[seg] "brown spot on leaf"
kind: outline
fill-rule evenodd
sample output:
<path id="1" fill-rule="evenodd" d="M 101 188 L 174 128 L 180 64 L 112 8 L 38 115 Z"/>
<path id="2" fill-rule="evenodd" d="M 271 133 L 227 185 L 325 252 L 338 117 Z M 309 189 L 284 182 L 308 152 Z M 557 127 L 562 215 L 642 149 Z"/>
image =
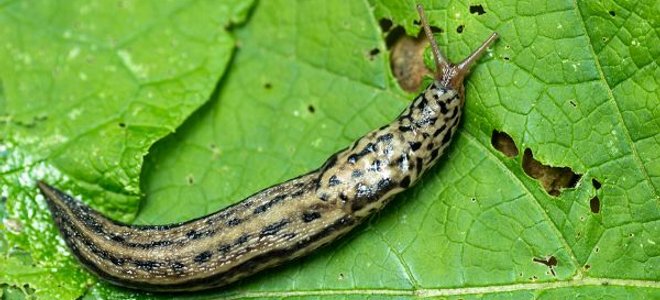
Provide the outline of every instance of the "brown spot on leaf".
<path id="1" fill-rule="evenodd" d="M 494 129 L 491 138 L 491 143 L 493 147 L 508 157 L 514 157 L 518 155 L 519 151 L 512 138 L 508 134 L 504 132 L 500 132 Z"/>
<path id="2" fill-rule="evenodd" d="M 600 212 L 600 202 L 598 197 L 596 196 L 594 196 L 590 201 L 590 208 L 592 213 L 597 214 Z"/>
<path id="3" fill-rule="evenodd" d="M 540 182 L 548 194 L 554 196 L 558 196 L 563 188 L 574 188 L 582 175 L 574 173 L 569 167 L 556 167 L 544 165 L 538 161 L 534 159 L 532 152 L 528 147 L 524 152 L 522 165 L 526 174 Z"/>

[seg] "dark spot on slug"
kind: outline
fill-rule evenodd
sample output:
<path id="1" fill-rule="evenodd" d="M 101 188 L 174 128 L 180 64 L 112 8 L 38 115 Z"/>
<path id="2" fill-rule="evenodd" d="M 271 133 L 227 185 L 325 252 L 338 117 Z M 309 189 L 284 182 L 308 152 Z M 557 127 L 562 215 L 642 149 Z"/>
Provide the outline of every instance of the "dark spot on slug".
<path id="1" fill-rule="evenodd" d="M 408 188 L 410 186 L 411 180 L 409 176 L 407 176 L 403 178 L 400 184 L 401 187 L 404 188 Z"/>
<path id="2" fill-rule="evenodd" d="M 262 237 L 276 234 L 287 225 L 290 221 L 287 219 L 283 219 L 279 221 L 266 226 L 261 232 L 260 235 Z"/>
<path id="3" fill-rule="evenodd" d="M 152 270 L 155 268 L 156 268 L 160 267 L 160 263 L 155 261 L 134 261 L 134 265 L 138 268 L 146 270 Z"/>
<path id="4" fill-rule="evenodd" d="M 227 226 L 232 227 L 236 226 L 242 223 L 242 220 L 237 218 L 233 218 L 226 222 L 226 224 Z"/>
<path id="5" fill-rule="evenodd" d="M 378 191 L 384 192 L 388 191 L 392 184 L 392 181 L 388 178 L 384 178 L 380 180 L 379 181 L 376 187 Z"/>
<path id="6" fill-rule="evenodd" d="M 224 244 L 218 247 L 218 251 L 223 254 L 225 254 L 229 252 L 231 248 L 231 245 L 228 244 Z"/>
<path id="7" fill-rule="evenodd" d="M 438 157 L 439 153 L 439 149 L 435 149 L 431 152 L 431 156 L 430 160 L 432 161 Z M 449 136 L 449 133 L 448 134 Z"/>
<path id="8" fill-rule="evenodd" d="M 324 193 L 320 195 L 319 198 L 320 200 L 325 202 L 326 201 L 329 199 L 329 195 L 325 193 Z"/>
<path id="9" fill-rule="evenodd" d="M 170 268 L 174 271 L 176 272 L 180 272 L 185 268 L 185 264 L 184 264 L 180 262 L 175 261 L 170 264 Z"/>
<path id="10" fill-rule="evenodd" d="M 341 192 L 339 196 L 341 200 L 345 202 L 348 201 L 348 196 L 343 192 Z"/>
<path id="11" fill-rule="evenodd" d="M 601 184 L 597 179 L 593 178 L 592 180 L 592 184 L 596 190 L 600 189 L 602 185 Z"/>
<path id="12" fill-rule="evenodd" d="M 590 208 L 592 213 L 597 214 L 600 212 L 600 201 L 598 197 L 596 196 L 594 196 L 590 201 Z"/>
<path id="13" fill-rule="evenodd" d="M 429 142 L 429 143 L 426 148 L 430 151 L 431 150 L 434 148 L 434 144 L 433 142 Z"/>
<path id="14" fill-rule="evenodd" d="M 211 232 L 207 231 L 205 231 L 199 232 L 193 229 L 186 233 L 187 238 L 194 240 L 202 237 L 207 236 L 211 234 Z"/>
<path id="15" fill-rule="evenodd" d="M 412 131 L 412 127 L 410 126 L 399 126 L 399 131 L 403 132 L 407 132 Z"/>
<path id="16" fill-rule="evenodd" d="M 112 263 L 117 266 L 122 266 L 124 264 L 125 260 L 122 258 L 120 258 L 112 256 L 109 258 Z"/>
<path id="17" fill-rule="evenodd" d="M 448 130 L 448 131 L 443 138 L 441 142 L 442 145 L 444 145 L 448 144 L 452 137 L 453 132 L 451 131 L 453 130 Z"/>
<path id="18" fill-rule="evenodd" d="M 393 139 L 394 135 L 392 133 L 389 133 L 382 135 L 377 138 L 377 142 L 382 142 L 387 143 L 391 141 Z"/>
<path id="19" fill-rule="evenodd" d="M 270 200 L 264 204 L 255 208 L 253 212 L 255 214 L 259 214 L 264 212 L 271 208 L 273 206 L 280 202 L 286 198 L 286 195 L 277 195 L 277 196 Z"/>
<path id="20" fill-rule="evenodd" d="M 321 215 L 319 212 L 315 211 L 310 211 L 312 212 L 304 212 L 302 218 L 302 220 L 306 223 L 310 222 L 321 217 Z"/>
<path id="21" fill-rule="evenodd" d="M 377 159 L 373 161 L 373 162 L 369 168 L 370 171 L 380 171 L 382 170 L 381 165 L 381 161 Z"/>
<path id="22" fill-rule="evenodd" d="M 409 142 L 410 147 L 413 152 L 417 151 L 421 147 L 422 143 L 420 142 Z"/>
<path id="23" fill-rule="evenodd" d="M 338 179 L 336 175 L 332 175 L 329 179 L 328 182 L 328 186 L 331 187 L 341 184 L 341 180 Z"/>
<path id="24" fill-rule="evenodd" d="M 441 101 L 439 102 L 438 103 L 438 104 L 440 108 L 440 112 L 443 114 L 446 114 L 450 111 L 447 108 L 446 103 Z"/>
<path id="25" fill-rule="evenodd" d="M 194 257 L 194 262 L 198 263 L 199 264 L 206 262 L 212 257 L 212 253 L 209 251 L 205 251 L 201 253 Z"/>
<path id="26" fill-rule="evenodd" d="M 486 13 L 482 5 L 471 5 L 469 8 L 470 13 L 473 14 L 481 15 Z"/>
<path id="27" fill-rule="evenodd" d="M 424 165 L 423 163 L 423 159 L 421 157 L 417 157 L 416 160 L 416 166 L 415 164 L 416 170 L 416 174 L 419 176 L 421 173 Z M 439 150 L 437 149 L 433 150 L 435 151 Z"/>
<path id="28" fill-rule="evenodd" d="M 427 105 L 428 101 L 426 98 L 427 97 L 420 97 L 420 99 L 417 104 L 416 107 L 421 110 L 422 109 Z"/>
<path id="29" fill-rule="evenodd" d="M 508 157 L 514 157 L 518 155 L 519 151 L 515 143 L 511 137 L 507 133 L 498 131 L 494 129 L 491 136 L 491 143 L 493 147 Z"/>
<path id="30" fill-rule="evenodd" d="M 383 32 L 384 33 L 388 32 L 392 27 L 393 23 L 390 19 L 385 18 L 381 18 L 379 21 L 379 25 L 381 29 Z"/>
<path id="31" fill-rule="evenodd" d="M 234 245 L 239 245 L 243 244 L 247 242 L 250 236 L 249 234 L 244 234 L 235 240 Z"/>
<path id="32" fill-rule="evenodd" d="M 456 30 L 458 34 L 459 32 L 459 34 L 462 33 L 464 30 L 464 25 L 459 25 Z"/>
<path id="33" fill-rule="evenodd" d="M 446 130 L 447 128 L 446 124 L 444 124 L 433 133 L 433 137 L 436 137 Z"/>
<path id="34" fill-rule="evenodd" d="M 125 238 L 121 236 L 116 235 L 112 235 L 111 237 L 111 241 L 112 240 L 119 243 L 123 243 L 125 242 Z"/>
<path id="35" fill-rule="evenodd" d="M 360 170 L 353 170 L 351 176 L 354 178 L 358 178 L 362 176 L 363 174 L 364 173 Z"/>

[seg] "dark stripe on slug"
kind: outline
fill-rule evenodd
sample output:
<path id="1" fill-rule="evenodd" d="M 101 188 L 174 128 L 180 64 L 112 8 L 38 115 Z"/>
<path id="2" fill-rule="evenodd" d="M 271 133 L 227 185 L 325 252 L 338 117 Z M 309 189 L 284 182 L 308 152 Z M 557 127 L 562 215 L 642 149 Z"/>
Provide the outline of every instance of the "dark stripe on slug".
<path id="1" fill-rule="evenodd" d="M 337 177 L 336 175 L 332 175 L 329 179 L 328 182 L 328 186 L 331 187 L 341 184 L 341 182 Z"/>
<path id="2" fill-rule="evenodd" d="M 423 158 L 419 157 L 417 157 L 416 160 L 416 174 L 418 177 L 421 173 L 423 169 L 424 164 L 423 163 Z"/>
<path id="3" fill-rule="evenodd" d="M 229 252 L 231 248 L 231 245 L 228 244 L 224 244 L 218 247 L 218 251 L 223 254 L 225 254 Z"/>
<path id="4" fill-rule="evenodd" d="M 226 284 L 228 280 L 232 279 L 239 274 L 251 274 L 255 270 L 263 269 L 264 266 L 272 266 L 278 263 L 273 263 L 269 264 L 269 262 L 284 262 L 295 256 L 294 254 L 303 249 L 335 232 L 344 229 L 353 227 L 356 223 L 356 220 L 348 216 L 336 221 L 319 232 L 306 239 L 299 242 L 288 248 L 276 248 L 253 258 L 224 272 L 204 278 L 198 278 L 187 281 L 174 284 L 162 285 L 157 285 L 146 283 L 141 283 L 142 288 L 147 288 L 156 289 L 161 291 L 176 290 L 192 286 L 218 287 Z M 245 277 L 241 275 L 239 278 Z"/>
<path id="5" fill-rule="evenodd" d="M 233 218 L 231 219 L 225 223 L 227 226 L 232 227 L 236 226 L 242 223 L 242 220 L 237 218 Z"/>
<path id="6" fill-rule="evenodd" d="M 253 212 L 255 214 L 259 214 L 264 212 L 271 208 L 271 207 L 285 199 L 288 196 L 284 195 L 278 195 L 264 204 L 255 208 Z"/>
<path id="7" fill-rule="evenodd" d="M 377 142 L 381 142 L 388 143 L 393 139 L 394 135 L 392 133 L 388 133 L 383 135 L 382 135 L 377 138 Z"/>
<path id="8" fill-rule="evenodd" d="M 441 142 L 442 145 L 445 145 L 451 140 L 452 136 L 452 130 L 449 130 L 443 138 Z"/>
<path id="9" fill-rule="evenodd" d="M 447 127 L 447 126 L 448 125 L 444 124 L 433 133 L 433 137 L 437 137 L 439 135 L 443 132 L 444 132 Z"/>
<path id="10" fill-rule="evenodd" d="M 410 126 L 399 126 L 399 131 L 403 132 L 407 132 L 412 131 L 412 127 Z"/>
<path id="11" fill-rule="evenodd" d="M 310 211 L 312 212 L 304 212 L 302 216 L 302 218 L 303 222 L 308 223 L 321 217 L 321 215 L 319 212 L 315 211 Z"/>
<path id="12" fill-rule="evenodd" d="M 234 245 L 240 245 L 245 243 L 249 240 L 250 234 L 244 234 L 235 240 Z"/>
<path id="13" fill-rule="evenodd" d="M 206 262 L 211 259 L 212 255 L 213 254 L 209 251 L 205 251 L 195 256 L 193 260 L 197 263 L 200 264 Z"/>
<path id="14" fill-rule="evenodd" d="M 410 186 L 411 180 L 409 176 L 405 176 L 402 180 L 400 184 L 401 187 L 404 188 L 408 188 Z"/>
<path id="15" fill-rule="evenodd" d="M 440 112 L 443 114 L 447 114 L 449 112 L 447 108 L 446 103 L 442 101 L 441 101 L 439 102 L 438 103 L 438 104 L 440 108 Z"/>
<path id="16" fill-rule="evenodd" d="M 276 234 L 288 224 L 291 222 L 287 219 L 283 219 L 275 223 L 273 223 L 267 226 L 261 231 L 260 236 L 262 237 Z"/>
<path id="17" fill-rule="evenodd" d="M 409 142 L 410 147 L 413 152 L 417 151 L 421 147 L 422 143 L 420 142 Z"/>
<path id="18" fill-rule="evenodd" d="M 133 263 L 137 268 L 150 271 L 154 269 L 158 268 L 162 265 L 161 264 L 160 262 L 146 260 L 142 261 L 134 261 Z"/>

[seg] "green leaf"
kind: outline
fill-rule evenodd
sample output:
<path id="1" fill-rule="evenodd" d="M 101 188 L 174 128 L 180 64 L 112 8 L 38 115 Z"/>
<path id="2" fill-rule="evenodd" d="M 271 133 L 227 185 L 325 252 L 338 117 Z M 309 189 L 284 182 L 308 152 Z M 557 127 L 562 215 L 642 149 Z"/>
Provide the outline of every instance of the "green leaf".
<path id="1" fill-rule="evenodd" d="M 444 159 L 419 183 L 346 238 L 303 259 L 247 279 L 226 288 L 203 293 L 183 294 L 178 298 L 257 297 L 330 297 L 343 298 L 432 296 L 490 298 L 559 298 L 584 294 L 590 298 L 657 298 L 660 294 L 659 246 L 660 128 L 658 7 L 652 0 L 629 2 L 554 2 L 541 5 L 513 1 L 482 3 L 485 14 L 470 13 L 470 7 L 460 3 L 424 3 L 430 23 L 444 31 L 437 36 L 442 50 L 453 62 L 461 60 L 494 30 L 501 35 L 492 53 L 481 60 L 466 83 L 467 100 L 461 129 Z M 57 277 L 66 287 L 47 286 L 52 291 L 84 291 L 70 287 L 92 280 L 61 250 L 49 254 L 26 245 L 40 242 L 49 251 L 61 246 L 42 202 L 31 200 L 37 193 L 24 182 L 42 176 L 57 178 L 54 166 L 71 179 L 67 186 L 98 208 L 118 207 L 130 213 L 135 203 L 121 200 L 136 194 L 138 179 L 145 195 L 136 223 L 162 224 L 194 218 L 234 203 L 258 190 L 319 166 L 330 155 L 362 134 L 393 119 L 414 96 L 399 90 L 389 71 L 389 57 L 378 21 L 386 17 L 411 35 L 417 35 L 415 4 L 410 2 L 261 1 L 256 6 L 245 26 L 234 30 L 239 47 L 225 76 L 217 83 L 217 92 L 179 127 L 187 113 L 169 119 L 163 116 L 185 104 L 190 87 L 168 87 L 171 96 L 144 110 L 148 117 L 130 134 L 107 134 L 103 131 L 69 129 L 70 140 L 96 139 L 100 153 L 92 155 L 89 148 L 75 149 L 67 141 L 56 143 L 57 131 L 68 127 L 66 112 L 40 122 L 39 113 L 45 111 L 44 89 L 19 91 L 22 85 L 52 86 L 35 70 L 19 80 L 5 74 L 9 55 L 0 58 L 0 77 L 4 85 L 7 121 L 4 157 L 11 169 L 2 169 L 9 199 L 9 219 L 24 224 L 20 234 L 7 234 L 9 242 L 26 247 L 41 271 L 47 259 L 65 261 L 66 274 L 82 274 L 76 278 Z M 552 197 L 522 169 L 522 154 L 510 159 L 491 146 L 492 130 L 507 132 L 520 150 L 531 149 L 536 159 L 547 165 L 568 167 L 582 176 L 576 186 Z M 165 298 L 94 282 L 86 298 Z M 114 103 L 114 107 L 102 107 L 77 126 L 123 114 L 130 105 Z M 109 165 L 96 156 L 113 157 L 118 170 L 109 167 L 95 173 L 85 171 Z M 152 146 L 140 174 L 141 157 L 149 146 L 174 128 L 178 130 Z M 195 10 L 197 1 L 179 10 L 211 14 L 210 8 Z M 3 23 L 20 21 L 5 6 Z M 99 101 L 99 95 L 76 90 L 80 98 Z M 218 77 L 200 79 L 200 75 L 191 77 L 190 82 L 215 82 Z M 60 111 L 69 111 L 86 102 L 72 101 Z M 196 104 L 201 105 L 211 89 L 202 83 L 204 94 Z M 38 70 L 51 69 L 54 64 L 33 63 Z M 541 262 L 551 257 L 557 261 L 552 268 Z M 130 48 L 137 53 L 155 48 L 151 46 Z M 110 96 L 125 100 L 120 88 Z M 590 203 L 597 197 L 599 210 L 591 210 Z M 196 32 L 204 38 L 219 31 Z M 116 84 L 106 79 L 91 85 Z M 71 67 L 72 79 L 81 66 Z M 44 234 L 34 234 L 37 228 L 47 228 Z M 50 16 L 46 8 L 34 12 Z M 374 48 L 381 51 L 375 56 L 369 55 Z M 124 81 L 141 82 L 139 76 Z M 70 86 L 82 85 L 78 77 Z M 129 218 L 131 213 L 113 215 Z M 109 59 L 99 65 L 113 65 Z"/>

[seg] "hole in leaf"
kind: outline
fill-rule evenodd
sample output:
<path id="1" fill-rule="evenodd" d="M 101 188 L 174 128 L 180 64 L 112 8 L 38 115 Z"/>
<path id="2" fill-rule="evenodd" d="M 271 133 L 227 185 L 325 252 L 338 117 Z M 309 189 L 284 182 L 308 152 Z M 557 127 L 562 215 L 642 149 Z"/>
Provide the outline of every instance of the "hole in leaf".
<path id="1" fill-rule="evenodd" d="M 599 253 L 599 247 L 595 247 L 594 251 L 597 253 Z"/>
<path id="2" fill-rule="evenodd" d="M 381 29 L 384 33 L 388 32 L 392 27 L 393 24 L 391 20 L 386 18 L 381 18 L 379 21 L 379 25 Z"/>
<path id="3" fill-rule="evenodd" d="M 574 188 L 580 180 L 581 176 L 582 175 L 574 173 L 569 167 L 556 167 L 544 165 L 538 161 L 534 159 L 532 152 L 528 147 L 524 152 L 522 167 L 526 174 L 540 182 L 548 194 L 554 196 L 558 196 L 563 188 Z"/>
<path id="4" fill-rule="evenodd" d="M 572 105 L 574 107 L 576 107 L 577 106 L 575 102 L 571 100 L 570 99 L 569 104 Z"/>
<path id="5" fill-rule="evenodd" d="M 125 128 L 126 126 L 126 124 L 122 122 L 123 123 L 119 123 L 118 126 L 122 128 Z"/>
<path id="6" fill-rule="evenodd" d="M 313 105 L 309 105 L 308 107 L 308 111 L 311 113 L 315 113 L 315 107 Z"/>
<path id="7" fill-rule="evenodd" d="M 369 51 L 369 60 L 373 60 L 377 54 L 378 55 L 380 52 L 380 50 L 378 48 L 374 48 Z"/>
<path id="8" fill-rule="evenodd" d="M 464 30 L 464 25 L 459 25 L 456 30 L 458 34 L 459 32 L 459 34 L 462 33 Z"/>
<path id="9" fill-rule="evenodd" d="M 519 151 L 513 140 L 507 133 L 498 131 L 494 129 L 491 138 L 491 143 L 493 147 L 508 157 L 514 157 L 518 155 Z"/>
<path id="10" fill-rule="evenodd" d="M 507 56 L 503 56 L 503 59 L 507 61 L 511 60 L 509 59 L 511 58 Z"/>
<path id="11" fill-rule="evenodd" d="M 592 267 L 588 264 L 584 265 L 585 272 L 586 271 L 587 271 Z"/>
<path id="12" fill-rule="evenodd" d="M 421 25 L 421 20 L 415 20 L 414 19 L 413 24 L 417 26 Z"/>
<path id="13" fill-rule="evenodd" d="M 475 14 L 475 13 L 479 15 L 485 14 L 486 12 L 483 7 L 482 5 L 471 5 L 469 8 L 469 10 L 471 14 Z"/>
<path id="14" fill-rule="evenodd" d="M 544 259 L 537 258 L 533 258 L 533 261 L 547 266 L 550 270 L 553 276 L 556 276 L 555 270 L 554 269 L 558 264 L 556 257 L 552 256 L 550 256 Z"/>
<path id="15" fill-rule="evenodd" d="M 600 212 L 600 201 L 598 197 L 596 196 L 590 199 L 590 208 L 592 213 L 597 214 Z"/>
<path id="16" fill-rule="evenodd" d="M 194 179 L 193 175 L 188 175 L 187 178 L 188 185 L 189 183 L 190 185 L 194 184 Z"/>
<path id="17" fill-rule="evenodd" d="M 421 29 L 418 37 L 413 37 L 406 35 L 401 26 L 396 26 L 386 38 L 386 44 L 391 45 L 390 66 L 395 77 L 401 88 L 409 92 L 414 92 L 418 91 L 423 81 L 424 76 L 431 73 L 424 63 L 424 52 L 429 45 Z"/>
<path id="18" fill-rule="evenodd" d="M 264 86 L 265 89 L 270 89 L 272 88 L 272 84 L 270 83 L 265 83 Z"/>
<path id="19" fill-rule="evenodd" d="M 602 185 L 601 184 L 597 179 L 593 178 L 592 179 L 592 184 L 596 190 L 600 189 Z"/>
<path id="20" fill-rule="evenodd" d="M 612 10 L 610 10 L 609 13 L 612 17 L 616 16 L 616 12 Z"/>

